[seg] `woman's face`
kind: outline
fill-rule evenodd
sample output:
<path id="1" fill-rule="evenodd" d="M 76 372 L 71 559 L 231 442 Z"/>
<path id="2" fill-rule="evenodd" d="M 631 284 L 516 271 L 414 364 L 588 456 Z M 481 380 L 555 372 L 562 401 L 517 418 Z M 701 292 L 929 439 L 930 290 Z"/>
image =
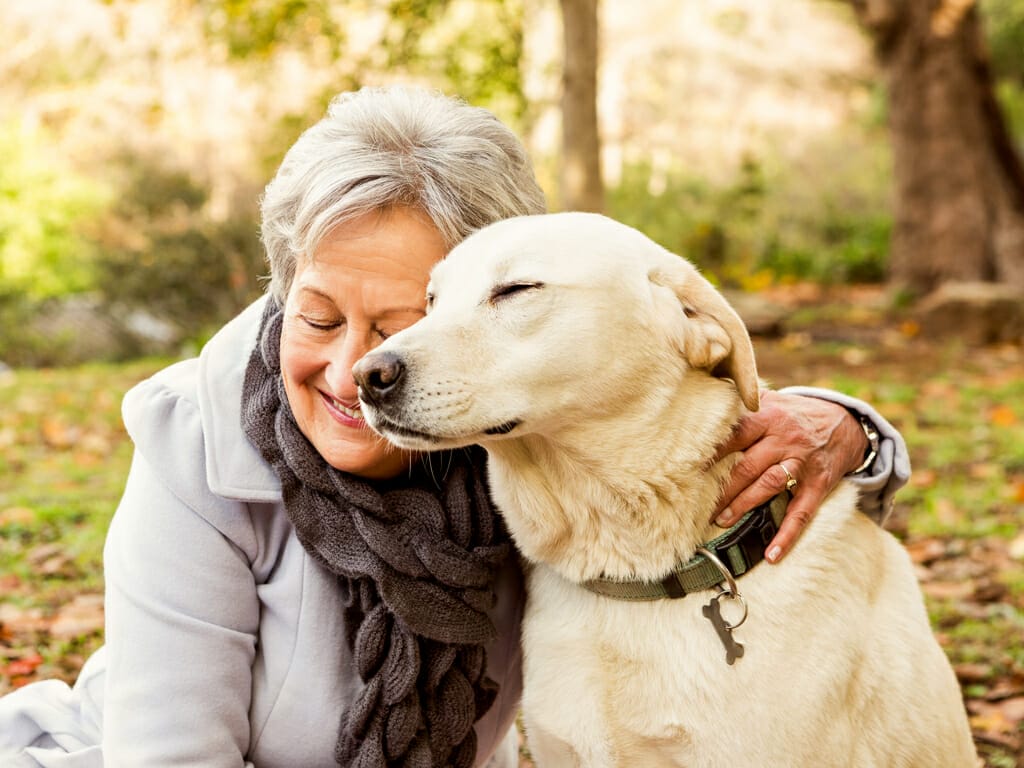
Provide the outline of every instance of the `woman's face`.
<path id="1" fill-rule="evenodd" d="M 447 252 L 440 233 L 425 215 L 413 209 L 397 208 L 366 215 L 338 227 L 321 242 L 311 259 L 300 262 L 285 303 L 281 345 L 281 368 L 288 400 L 301 431 L 332 467 L 368 478 L 392 478 L 407 467 L 412 457 L 372 432 L 363 419 L 351 370 L 355 362 L 389 336 L 411 325 L 424 315 L 426 287 L 431 269 Z"/>

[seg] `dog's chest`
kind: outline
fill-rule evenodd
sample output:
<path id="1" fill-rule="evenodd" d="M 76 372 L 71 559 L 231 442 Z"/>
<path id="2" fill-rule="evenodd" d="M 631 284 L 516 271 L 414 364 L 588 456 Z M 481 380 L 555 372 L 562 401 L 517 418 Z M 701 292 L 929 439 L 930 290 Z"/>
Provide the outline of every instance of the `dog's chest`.
<path id="1" fill-rule="evenodd" d="M 841 587 L 823 595 L 805 573 L 789 585 L 781 570 L 757 569 L 739 581 L 750 606 L 750 617 L 732 636 L 745 647 L 741 658 L 728 665 L 726 644 L 703 610 L 715 592 L 698 593 L 679 600 L 643 602 L 614 601 L 590 594 L 541 566 L 531 571 L 528 606 L 524 622 L 525 685 L 523 706 L 529 732 L 531 724 L 579 754 L 578 763 L 589 767 L 760 764 L 765 754 L 795 756 L 793 722 L 808 732 L 827 731 L 843 705 L 832 681 L 853 678 L 863 637 L 848 628 L 871 625 L 857 610 L 835 611 Z M 796 555 L 787 570 L 803 571 Z M 863 604 L 843 596 L 842 604 Z"/>
<path id="2" fill-rule="evenodd" d="M 560 738 L 592 753 L 581 756 L 583 765 L 620 765 L 614 755 L 627 755 L 632 766 L 645 753 L 645 765 L 687 765 L 695 744 L 707 744 L 711 734 L 720 732 L 721 719 L 734 702 L 742 700 L 763 662 L 756 651 L 731 666 L 726 663 L 726 650 L 713 625 L 701 612 L 705 601 L 697 594 L 686 600 L 655 603 L 614 602 L 586 595 L 540 568 L 531 576 L 530 599 L 525 623 L 526 677 L 524 707 L 531 721 L 542 723 Z M 602 734 L 600 739 L 579 739 L 578 734 L 592 732 Z"/>

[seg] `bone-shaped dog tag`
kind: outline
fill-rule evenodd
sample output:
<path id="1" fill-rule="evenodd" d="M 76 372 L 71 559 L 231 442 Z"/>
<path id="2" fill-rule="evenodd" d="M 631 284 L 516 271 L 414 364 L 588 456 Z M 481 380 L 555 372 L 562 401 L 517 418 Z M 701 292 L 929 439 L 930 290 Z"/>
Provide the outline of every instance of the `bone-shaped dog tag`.
<path id="1" fill-rule="evenodd" d="M 719 600 L 725 595 L 729 595 L 727 591 L 714 596 L 709 603 L 702 608 L 702 613 L 710 621 L 726 650 L 726 661 L 731 666 L 737 658 L 744 656 L 744 646 L 732 638 L 733 627 L 726 623 L 720 612 Z"/>

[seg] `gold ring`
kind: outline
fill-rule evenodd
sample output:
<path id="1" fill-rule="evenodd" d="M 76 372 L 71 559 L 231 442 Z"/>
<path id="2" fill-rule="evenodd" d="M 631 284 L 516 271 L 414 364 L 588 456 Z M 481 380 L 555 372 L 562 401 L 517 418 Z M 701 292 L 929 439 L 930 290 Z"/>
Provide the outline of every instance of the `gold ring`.
<path id="1" fill-rule="evenodd" d="M 798 482 L 795 478 L 790 472 L 783 462 L 779 462 L 779 466 L 782 468 L 785 473 L 787 478 L 785 488 L 787 491 L 791 491 L 797 486 Z"/>

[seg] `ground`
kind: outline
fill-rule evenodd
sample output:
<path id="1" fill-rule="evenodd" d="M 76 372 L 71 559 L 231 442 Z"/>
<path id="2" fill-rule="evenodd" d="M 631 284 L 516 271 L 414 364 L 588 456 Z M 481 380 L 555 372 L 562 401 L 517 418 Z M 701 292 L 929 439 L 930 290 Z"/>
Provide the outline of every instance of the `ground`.
<path id="1" fill-rule="evenodd" d="M 904 434 L 914 463 L 913 480 L 901 492 L 889 526 L 911 552 L 937 635 L 960 679 L 983 765 L 994 768 L 1024 765 L 1024 470 L 1024 347 L 1016 345 L 973 347 L 954 339 L 926 340 L 910 314 L 892 309 L 888 295 L 878 288 L 824 289 L 811 285 L 770 289 L 763 297 L 781 310 L 780 333 L 755 337 L 761 374 L 774 385 L 811 384 L 835 388 L 869 401 Z M 163 359 L 122 364 L 39 371 L 0 370 L 0 694 L 45 677 L 72 681 L 87 655 L 102 642 L 102 539 L 124 480 L 131 447 L 120 424 L 118 403 L 127 387 L 167 363 Z"/>

